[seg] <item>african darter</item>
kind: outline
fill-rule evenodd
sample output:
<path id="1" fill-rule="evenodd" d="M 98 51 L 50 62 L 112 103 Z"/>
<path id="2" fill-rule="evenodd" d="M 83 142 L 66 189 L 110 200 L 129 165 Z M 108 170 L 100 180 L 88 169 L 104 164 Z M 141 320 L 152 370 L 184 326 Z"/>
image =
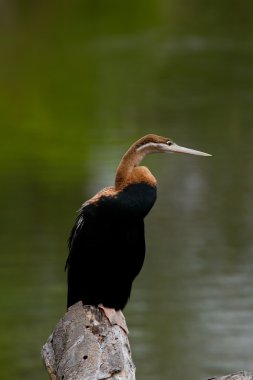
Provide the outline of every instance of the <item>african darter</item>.
<path id="1" fill-rule="evenodd" d="M 68 272 L 68 295 L 67 306 L 69 307 L 79 301 L 87 305 L 100 306 L 111 321 L 119 321 L 121 313 L 128 301 L 131 292 L 132 282 L 141 270 L 145 255 L 144 219 L 156 201 L 156 186 L 157 182 L 155 178 L 147 167 L 138 165 L 146 155 L 152 153 L 185 153 L 203 156 L 210 156 L 209 154 L 186 148 L 177 145 L 167 138 L 151 134 L 141 138 L 132 145 L 123 157 L 117 169 L 114 186 L 105 188 L 83 204 L 69 239 L 69 254 L 66 264 Z"/>

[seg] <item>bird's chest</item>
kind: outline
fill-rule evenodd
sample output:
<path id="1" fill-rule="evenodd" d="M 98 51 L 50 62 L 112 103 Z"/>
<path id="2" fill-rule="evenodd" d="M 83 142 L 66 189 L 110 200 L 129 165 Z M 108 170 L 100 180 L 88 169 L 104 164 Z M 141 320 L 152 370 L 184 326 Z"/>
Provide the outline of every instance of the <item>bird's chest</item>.
<path id="1" fill-rule="evenodd" d="M 153 206 L 155 202 L 156 198 L 156 187 L 149 185 L 145 183 L 137 183 L 129 185 L 120 192 L 118 194 L 115 199 L 115 205 L 116 209 L 120 210 L 120 213 L 130 218 L 141 217 L 139 218 L 144 218 L 148 213 Z"/>
<path id="2" fill-rule="evenodd" d="M 102 195 L 96 203 L 89 206 L 91 220 L 95 223 L 100 223 L 103 225 L 109 225 L 117 223 L 121 225 L 141 220 L 143 220 L 155 203 L 156 197 L 156 187 L 145 183 L 137 183 L 128 185 L 120 191 L 110 196 Z"/>

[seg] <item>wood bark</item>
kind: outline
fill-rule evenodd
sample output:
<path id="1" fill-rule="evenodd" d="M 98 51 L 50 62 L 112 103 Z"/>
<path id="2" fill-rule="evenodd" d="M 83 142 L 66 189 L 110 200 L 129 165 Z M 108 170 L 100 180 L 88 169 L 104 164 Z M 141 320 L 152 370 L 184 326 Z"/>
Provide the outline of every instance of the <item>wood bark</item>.
<path id="1" fill-rule="evenodd" d="M 135 367 L 132 361 L 130 347 L 127 335 L 123 329 L 117 325 L 111 325 L 101 309 L 92 306 L 88 306 L 78 302 L 70 308 L 60 320 L 42 350 L 42 357 L 47 370 L 50 376 L 51 380 L 100 380 L 104 379 L 125 380 L 135 380 Z M 219 377 L 213 377 L 206 380 L 253 380 L 253 372 L 248 372 L 242 371 L 237 373 Z"/>
<path id="2" fill-rule="evenodd" d="M 86 306 L 79 302 L 70 308 L 57 324 L 55 329 L 42 349 L 42 356 L 51 380 L 100 380 L 104 379 L 125 380 L 135 380 L 135 367 L 132 361 L 130 347 L 127 335 L 123 329 L 117 325 L 111 325 L 101 309 L 91 306 Z"/>

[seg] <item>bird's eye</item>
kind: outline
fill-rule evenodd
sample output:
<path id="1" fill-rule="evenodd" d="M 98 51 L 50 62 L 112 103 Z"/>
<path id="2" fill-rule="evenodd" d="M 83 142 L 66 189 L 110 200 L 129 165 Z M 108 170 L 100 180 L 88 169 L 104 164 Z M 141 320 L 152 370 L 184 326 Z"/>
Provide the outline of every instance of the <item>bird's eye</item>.
<path id="1" fill-rule="evenodd" d="M 168 140 L 167 145 L 171 146 L 173 144 L 170 140 L 169 142 Z"/>

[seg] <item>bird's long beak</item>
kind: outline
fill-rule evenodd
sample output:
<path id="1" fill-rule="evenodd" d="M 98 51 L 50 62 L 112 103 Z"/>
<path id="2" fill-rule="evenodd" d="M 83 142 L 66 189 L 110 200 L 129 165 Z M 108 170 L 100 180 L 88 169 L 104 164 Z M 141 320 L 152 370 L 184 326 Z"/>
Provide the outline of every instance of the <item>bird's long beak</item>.
<path id="1" fill-rule="evenodd" d="M 168 151 L 170 152 L 190 154 L 194 155 L 205 156 L 212 156 L 212 155 L 207 153 L 191 149 L 180 146 L 174 143 L 168 146 Z"/>

